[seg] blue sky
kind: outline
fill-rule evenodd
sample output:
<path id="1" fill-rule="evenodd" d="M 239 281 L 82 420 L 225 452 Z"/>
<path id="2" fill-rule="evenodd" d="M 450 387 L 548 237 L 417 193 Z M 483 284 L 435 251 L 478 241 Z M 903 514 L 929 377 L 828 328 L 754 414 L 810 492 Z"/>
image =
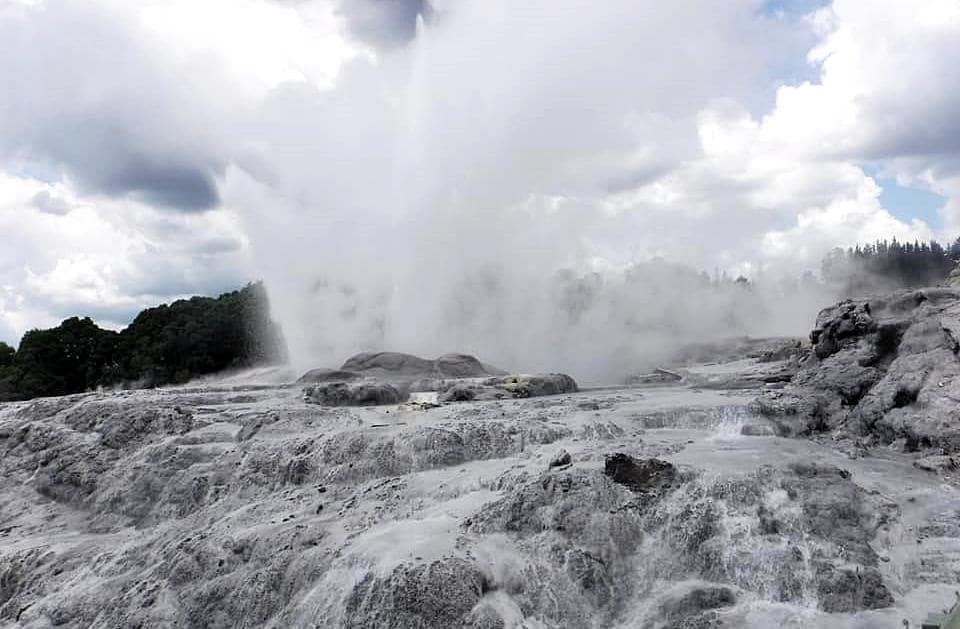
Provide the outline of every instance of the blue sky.
<path id="1" fill-rule="evenodd" d="M 885 176 L 877 167 L 869 166 L 863 169 L 882 189 L 880 200 L 881 204 L 895 216 L 904 221 L 919 219 L 927 223 L 931 228 L 938 230 L 943 228 L 943 219 L 939 212 L 947 202 L 947 198 L 922 187 L 909 187 L 898 184 L 894 176 Z"/>
<path id="2" fill-rule="evenodd" d="M 768 14 L 774 14 L 781 12 L 787 15 L 803 15 L 829 4 L 829 0 L 766 0 L 762 6 L 761 11 Z"/>
<path id="3" fill-rule="evenodd" d="M 947 198 L 922 187 L 911 187 L 898 184 L 895 177 L 883 175 L 880 168 L 869 166 L 863 169 L 882 189 L 880 203 L 897 218 L 908 222 L 914 219 L 922 220 L 935 230 L 944 228 L 944 221 L 939 211 L 947 204 Z M 788 20 L 794 20 L 830 4 L 830 0 L 765 0 L 760 10 L 764 14 L 772 16 L 781 16 Z M 776 82 L 780 84 L 795 84 L 805 81 L 817 82 L 819 70 L 801 58 L 797 58 L 784 65 L 774 68 Z"/>

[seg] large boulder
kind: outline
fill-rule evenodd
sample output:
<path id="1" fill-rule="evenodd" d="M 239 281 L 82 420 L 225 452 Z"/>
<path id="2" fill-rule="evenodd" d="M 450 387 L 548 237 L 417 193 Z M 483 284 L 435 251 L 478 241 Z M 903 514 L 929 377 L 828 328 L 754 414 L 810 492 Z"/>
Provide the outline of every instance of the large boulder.
<path id="1" fill-rule="evenodd" d="M 677 470 L 671 463 L 655 458 L 651 459 L 639 460 L 623 453 L 617 453 L 606 457 L 604 470 L 604 474 L 616 483 L 624 486 L 638 494 L 653 497 L 658 497 L 675 485 L 680 477 Z"/>

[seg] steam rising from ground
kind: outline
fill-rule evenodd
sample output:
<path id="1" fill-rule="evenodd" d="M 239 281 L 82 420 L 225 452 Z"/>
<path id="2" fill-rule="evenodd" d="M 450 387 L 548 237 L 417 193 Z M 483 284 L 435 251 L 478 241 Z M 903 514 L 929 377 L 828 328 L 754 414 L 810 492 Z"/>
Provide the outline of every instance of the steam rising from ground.
<path id="1" fill-rule="evenodd" d="M 360 289 L 342 282 L 318 279 L 312 291 L 295 299 L 283 312 L 301 317 L 287 340 L 293 348 L 300 348 L 299 366 L 339 363 L 346 355 L 362 350 L 394 349 L 433 357 L 453 350 L 475 354 L 495 364 L 522 371 L 565 371 L 587 382 L 618 382 L 627 374 L 648 369 L 674 357 L 682 345 L 737 336 L 804 335 L 819 309 L 833 298 L 820 283 L 796 281 L 742 283 L 729 279 L 717 279 L 659 259 L 619 272 L 577 274 L 569 269 L 538 274 L 536 269 L 490 264 L 458 275 L 425 277 L 446 282 L 419 287 L 411 280 L 409 298 L 384 284 L 377 293 L 372 285 Z"/>
<path id="2" fill-rule="evenodd" d="M 769 220 L 743 215 L 735 227 L 727 213 L 688 207 L 694 225 L 668 207 L 632 200 L 630 192 L 686 160 L 700 145 L 695 121 L 718 94 L 750 100 L 749 87 L 767 70 L 757 54 L 776 24 L 743 17 L 757 11 L 757 2 L 741 0 L 717 11 L 694 2 L 637 4 L 631 0 L 602 4 L 565 0 L 549 4 L 485 2 L 437 3 L 428 27 L 420 20 L 418 34 L 408 45 L 346 64 L 333 91 L 319 91 L 302 83 L 275 90 L 258 122 L 251 125 L 248 157 L 240 170 L 229 173 L 227 198 L 248 209 L 248 229 L 295 361 L 302 365 L 335 364 L 359 350 L 389 349 L 428 355 L 461 350 L 516 370 L 565 370 L 585 379 L 606 379 L 656 361 L 679 343 L 720 336 L 803 332 L 824 299 L 761 280 L 748 289 L 730 282 L 713 284 L 691 270 L 739 263 L 729 252 L 758 245 L 759 234 L 749 224 Z M 696 46 L 679 45 L 677 33 L 699 33 Z M 662 254 L 687 266 L 649 261 Z"/>

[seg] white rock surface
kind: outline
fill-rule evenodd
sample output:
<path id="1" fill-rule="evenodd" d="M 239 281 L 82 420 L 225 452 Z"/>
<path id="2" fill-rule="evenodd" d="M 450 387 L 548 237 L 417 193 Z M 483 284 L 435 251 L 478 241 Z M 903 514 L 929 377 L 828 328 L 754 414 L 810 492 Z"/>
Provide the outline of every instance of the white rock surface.
<path id="1" fill-rule="evenodd" d="M 887 450 L 856 459 L 815 441 L 741 435 L 742 426 L 758 423 L 747 407 L 759 390 L 723 391 L 682 387 L 609 388 L 538 398 L 336 409 L 303 403 L 299 387 L 207 384 L 202 387 L 83 395 L 0 405 L 0 625 L 32 627 L 713 627 L 884 627 L 919 618 L 951 602 L 960 574 L 960 492 L 935 473 L 914 467 L 912 456 Z M 548 466 L 561 449 L 570 454 L 572 465 Z M 611 460 L 634 464 L 611 468 Z"/>

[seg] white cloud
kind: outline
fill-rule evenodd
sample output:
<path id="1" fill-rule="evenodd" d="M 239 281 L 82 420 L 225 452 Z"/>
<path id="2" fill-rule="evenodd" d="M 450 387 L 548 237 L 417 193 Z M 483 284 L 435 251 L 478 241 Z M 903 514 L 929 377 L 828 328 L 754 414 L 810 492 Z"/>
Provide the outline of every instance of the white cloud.
<path id="1" fill-rule="evenodd" d="M 344 61 L 360 53 L 360 48 L 347 42 L 341 34 L 342 28 L 331 3 L 283 3 L 265 0 L 149 0 L 138 2 L 137 18 L 142 28 L 166 46 L 170 57 L 188 66 L 208 64 L 210 58 L 228 73 L 231 87 L 257 101 L 279 83 L 304 81 L 323 88 L 332 87 L 340 67 Z"/>
<path id="2" fill-rule="evenodd" d="M 808 57 L 822 68 L 819 82 L 779 88 L 776 106 L 764 119 L 761 132 L 765 143 L 778 152 L 803 156 L 810 160 L 839 159 L 854 162 L 877 161 L 903 179 L 925 180 L 934 191 L 957 192 L 944 182 L 960 170 L 960 119 L 956 114 L 960 107 L 960 8 L 950 0 L 919 0 L 915 2 L 839 0 L 817 13 L 816 22 L 822 39 Z M 946 227 L 949 232 L 960 230 L 960 216 L 946 212 Z"/>
<path id="3" fill-rule="evenodd" d="M 81 202 L 70 182 L 47 184 L 28 178 L 0 174 L 0 233 L 8 234 L 0 261 L 0 339 L 14 344 L 27 328 L 52 325 L 70 315 L 89 315 L 112 327 L 124 324 L 142 308 L 180 296 L 231 289 L 257 276 L 249 264 L 249 244 L 235 214 L 226 210 L 184 215 L 164 212 L 130 201 L 85 197 Z M 36 211 L 36 197 L 46 194 L 53 198 L 70 200 L 71 212 L 64 214 Z"/>
<path id="4" fill-rule="evenodd" d="M 0 331 L 22 329 L 27 312 L 38 321 L 101 303 L 121 311 L 179 292 L 209 290 L 252 275 L 268 278 L 292 338 L 336 357 L 379 339 L 413 350 L 431 347 L 463 300 L 463 288 L 498 277 L 503 308 L 488 311 L 523 318 L 536 283 L 561 266 L 612 270 L 659 255 L 698 266 L 759 273 L 782 265 L 814 267 L 829 247 L 895 235 L 903 239 L 935 235 L 927 224 L 899 220 L 886 207 L 865 165 L 947 196 L 946 231 L 960 230 L 960 11 L 953 0 L 837 0 L 807 20 L 765 15 L 760 0 L 658 2 L 629 0 L 437 0 L 425 30 L 411 41 L 411 17 L 425 5 L 408 1 L 397 15 L 374 16 L 376 3 L 345 4 L 331 0 L 149 0 L 145 2 L 46 0 L 0 12 L 0 83 L 15 87 L 0 109 L 0 228 L 17 236 L 0 258 Z M 351 39 L 351 28 L 379 38 L 379 49 Z M 808 63 L 805 82 L 775 72 Z M 484 340 L 509 346 L 514 337 Z M 349 318 L 356 307 L 370 316 Z"/>

